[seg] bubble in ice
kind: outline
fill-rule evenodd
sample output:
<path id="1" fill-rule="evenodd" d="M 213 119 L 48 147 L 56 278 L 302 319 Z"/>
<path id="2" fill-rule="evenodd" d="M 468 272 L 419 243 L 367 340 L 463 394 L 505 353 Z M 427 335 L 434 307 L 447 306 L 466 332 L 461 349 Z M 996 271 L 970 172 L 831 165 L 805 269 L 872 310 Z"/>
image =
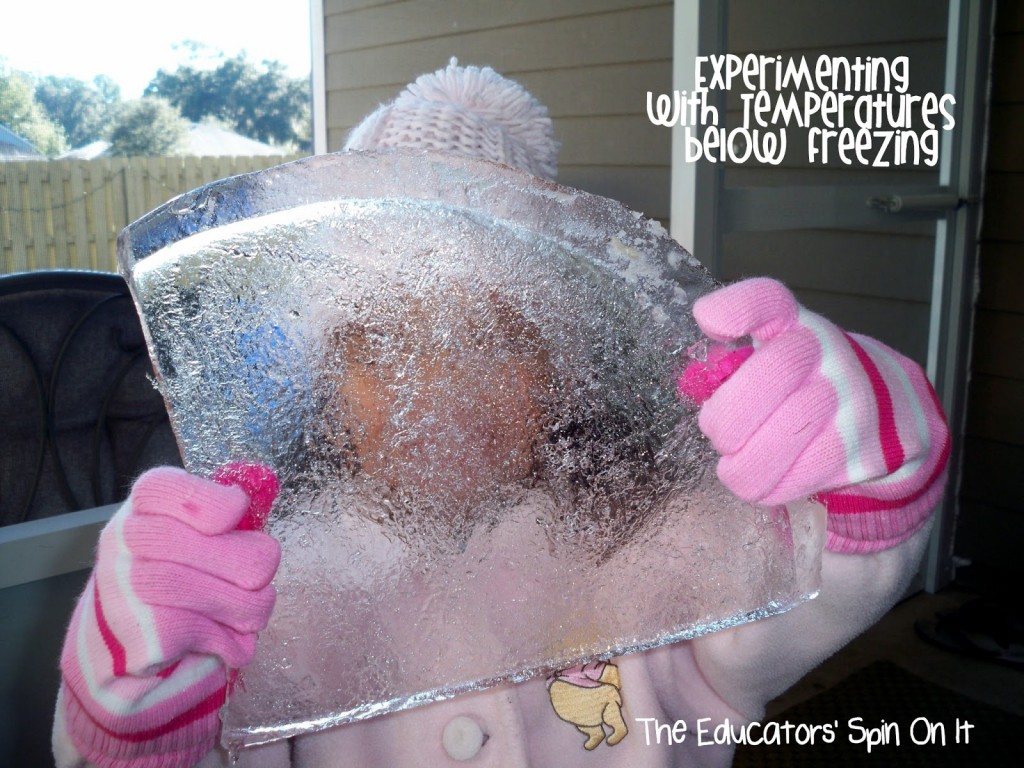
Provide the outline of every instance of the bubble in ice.
<path id="1" fill-rule="evenodd" d="M 118 254 L 142 316 L 162 391 L 189 470 L 207 474 L 230 460 L 260 461 L 274 467 L 283 483 L 268 529 L 283 544 L 275 613 L 225 712 L 225 743 L 245 746 L 362 719 L 603 656 L 648 648 L 785 610 L 815 592 L 819 526 L 812 510 L 761 510 L 742 504 L 716 483 L 713 453 L 675 387 L 682 369 L 704 343 L 691 315 L 692 302 L 716 285 L 703 268 L 656 224 L 612 201 L 542 181 L 501 166 L 442 155 L 393 152 L 323 156 L 211 184 L 170 202 L 124 230 Z"/>

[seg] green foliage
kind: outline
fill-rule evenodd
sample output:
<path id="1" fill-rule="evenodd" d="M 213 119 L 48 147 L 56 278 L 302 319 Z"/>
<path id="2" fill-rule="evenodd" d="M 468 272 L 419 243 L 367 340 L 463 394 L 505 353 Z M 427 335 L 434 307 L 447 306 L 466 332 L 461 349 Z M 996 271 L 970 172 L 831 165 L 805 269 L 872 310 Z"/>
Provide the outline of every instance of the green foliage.
<path id="1" fill-rule="evenodd" d="M 0 64 L 0 122 L 50 156 L 103 138 L 112 142 L 111 155 L 156 155 L 173 153 L 188 132 L 187 122 L 213 121 L 250 138 L 279 146 L 285 152 L 308 150 L 311 144 L 309 83 L 305 80 L 289 78 L 280 62 L 266 61 L 256 66 L 242 53 L 232 57 L 187 41 L 180 46 L 190 52 L 190 59 L 172 72 L 160 70 L 148 86 L 143 100 L 125 103 L 115 82 L 109 76 L 99 75 L 91 83 L 73 78 L 48 75 L 38 80 L 21 73 L 8 74 Z"/>
<path id="2" fill-rule="evenodd" d="M 49 75 L 41 79 L 35 87 L 35 97 L 54 121 L 61 125 L 72 147 L 80 147 L 92 142 L 106 138 L 122 104 L 119 87 L 109 76 L 99 75 L 90 83 L 73 78 Z"/>
<path id="3" fill-rule="evenodd" d="M 33 144 L 41 153 L 51 156 L 58 155 L 66 149 L 66 139 L 63 129 L 48 116 L 45 110 L 35 99 L 33 85 L 30 77 L 16 72 L 10 72 L 0 69 L 0 121 L 16 134 Z"/>
<path id="4" fill-rule="evenodd" d="M 173 73 L 161 69 L 146 89 L 146 95 L 163 97 L 178 107 L 187 119 L 197 123 L 206 118 L 212 118 L 231 127 L 244 136 L 292 150 L 308 149 L 310 145 L 309 85 L 306 80 L 289 78 L 280 62 L 266 61 L 259 66 L 248 61 L 244 52 L 230 58 L 219 57 L 220 64 L 212 68 L 197 66 L 191 62 L 180 66 Z"/>
<path id="5" fill-rule="evenodd" d="M 109 138 L 111 145 L 108 153 L 115 156 L 154 156 L 174 154 L 188 134 L 189 125 L 177 108 L 161 98 L 146 96 L 141 99 L 125 103 L 113 125 Z"/>

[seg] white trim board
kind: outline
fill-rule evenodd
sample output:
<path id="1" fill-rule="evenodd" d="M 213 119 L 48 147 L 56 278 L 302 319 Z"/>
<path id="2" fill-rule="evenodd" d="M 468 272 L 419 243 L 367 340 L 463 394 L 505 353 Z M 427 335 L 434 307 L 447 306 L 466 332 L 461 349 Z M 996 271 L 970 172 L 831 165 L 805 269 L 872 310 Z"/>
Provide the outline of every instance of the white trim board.
<path id="1" fill-rule="evenodd" d="M 23 523 L 0 527 L 0 589 L 93 567 L 96 545 L 100 531 L 120 505 L 114 504 L 59 515 Z"/>

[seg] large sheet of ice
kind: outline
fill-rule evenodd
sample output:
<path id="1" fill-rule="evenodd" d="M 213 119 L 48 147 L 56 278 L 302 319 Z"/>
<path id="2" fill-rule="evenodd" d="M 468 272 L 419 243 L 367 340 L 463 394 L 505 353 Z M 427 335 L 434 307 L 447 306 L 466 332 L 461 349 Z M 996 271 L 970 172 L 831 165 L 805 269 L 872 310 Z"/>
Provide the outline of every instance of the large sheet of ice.
<path id="1" fill-rule="evenodd" d="M 612 201 L 556 185 L 489 163 L 424 153 L 350 154 L 318 157 L 207 185 L 152 212 L 122 232 L 118 256 L 137 303 L 186 466 L 203 474 L 236 459 L 274 466 L 284 486 L 268 526 L 283 546 L 277 605 L 253 665 L 243 672 L 224 713 L 226 744 L 243 747 L 405 708 L 499 682 L 543 674 L 584 660 L 653 647 L 783 611 L 816 592 L 822 526 L 814 508 L 760 509 L 739 502 L 716 482 L 714 455 L 675 388 L 679 373 L 704 344 L 690 312 L 693 300 L 716 286 L 704 269 L 656 224 Z"/>

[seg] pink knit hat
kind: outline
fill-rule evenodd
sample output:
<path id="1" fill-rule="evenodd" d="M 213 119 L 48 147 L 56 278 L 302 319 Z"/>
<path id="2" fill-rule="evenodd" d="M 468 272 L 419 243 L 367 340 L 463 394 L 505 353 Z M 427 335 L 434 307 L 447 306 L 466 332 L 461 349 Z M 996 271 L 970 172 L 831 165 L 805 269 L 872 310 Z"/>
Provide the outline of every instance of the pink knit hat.
<path id="1" fill-rule="evenodd" d="M 545 108 L 519 84 L 501 76 L 489 67 L 460 67 L 454 57 L 447 68 L 423 75 L 404 89 L 393 102 L 381 106 L 354 128 L 344 146 L 344 150 L 363 150 L 389 147 L 431 149 L 500 162 L 551 180 L 557 173 L 558 144 L 553 138 L 552 123 Z"/>

